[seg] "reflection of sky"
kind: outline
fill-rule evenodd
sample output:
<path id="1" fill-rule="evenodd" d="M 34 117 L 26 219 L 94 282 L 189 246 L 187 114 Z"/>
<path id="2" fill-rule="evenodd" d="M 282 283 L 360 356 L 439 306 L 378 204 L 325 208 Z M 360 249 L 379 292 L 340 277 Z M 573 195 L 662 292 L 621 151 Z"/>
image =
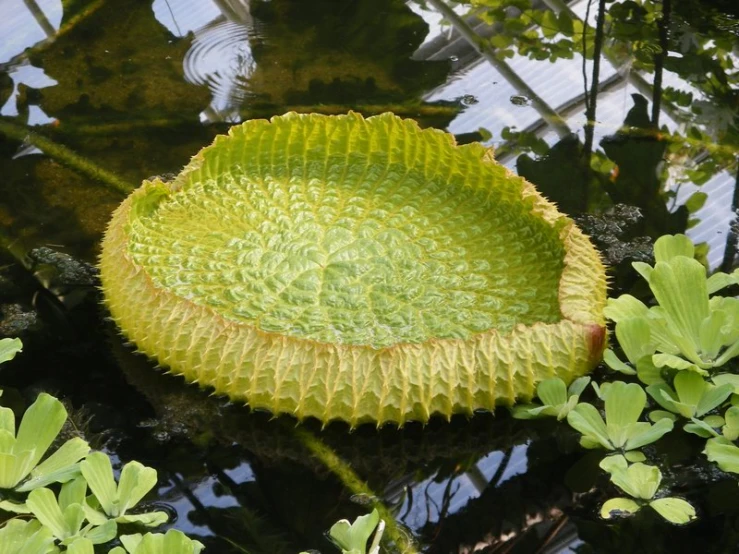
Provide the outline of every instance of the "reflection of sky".
<path id="1" fill-rule="evenodd" d="M 212 95 L 212 102 L 201 114 L 201 122 L 225 121 L 235 123 L 241 120 L 239 110 L 246 97 L 246 84 L 255 67 L 248 38 L 254 33 L 248 0 L 221 0 L 218 4 L 211 0 L 155 0 L 152 7 L 156 19 L 174 35 L 181 37 L 193 32 L 193 42 L 183 61 L 185 77 L 188 82 L 209 87 Z"/>
<path id="2" fill-rule="evenodd" d="M 445 494 L 449 495 L 446 516 L 453 514 L 464 508 L 472 500 L 482 494 L 482 481 L 485 487 L 498 472 L 501 464 L 505 465 L 495 486 L 499 486 L 516 475 L 525 474 L 528 468 L 527 445 L 518 445 L 513 447 L 509 458 L 501 451 L 494 451 L 484 456 L 475 464 L 475 468 L 471 471 L 452 478 L 453 482 L 450 488 L 447 478 L 437 482 L 434 475 L 423 481 L 413 483 L 408 489 L 403 492 L 406 496 L 401 507 L 397 511 L 403 524 L 413 529 L 420 529 L 428 523 L 432 523 L 441 519 L 439 510 L 445 503 Z"/>
<path id="3" fill-rule="evenodd" d="M 534 105 L 517 106 L 511 103 L 511 97 L 520 93 L 515 84 L 509 81 L 501 71 L 476 54 L 446 83 L 426 95 L 426 101 L 453 100 L 467 96 L 473 96 L 477 102 L 467 106 L 447 127 L 454 134 L 471 133 L 483 127 L 492 133 L 491 145 L 502 144 L 501 134 L 504 127 L 510 127 L 518 131 L 533 130 L 551 146 L 562 136 L 546 124 Z M 582 58 L 578 56 L 571 60 L 561 59 L 554 63 L 531 60 L 526 57 L 516 55 L 504 63 L 560 116 L 571 131 L 584 138 L 585 113 Z M 640 73 L 628 67 L 617 67 L 604 57 L 601 61 L 599 78 L 601 91 L 598 96 L 594 142 L 596 147 L 602 138 L 618 131 L 633 104 L 631 94 L 639 93 L 651 100 L 651 75 Z M 733 217 L 730 205 L 736 178 L 726 172 L 720 172 L 699 189 L 708 194 L 708 201 L 696 215 L 701 221 L 687 232 L 695 242 L 707 242 L 710 248 L 708 258 L 713 268 L 722 261 L 728 227 Z M 450 58 L 450 52 L 470 51 L 470 47 L 462 37 L 449 34 L 449 26 L 441 26 L 439 14 L 417 10 L 428 23 L 431 31 L 417 55 L 421 54 L 428 59 Z M 682 127 L 667 102 L 663 102 L 660 125 L 677 132 Z M 662 84 L 693 92 L 700 98 L 700 93 L 673 73 L 665 70 Z M 697 187 L 689 184 L 680 186 L 676 207 L 683 203 Z M 577 0 L 569 4 L 577 16 L 584 17 L 587 4 L 585 0 Z M 592 78 L 592 61 L 587 61 L 585 69 L 588 79 Z M 597 10 L 591 9 L 589 23 L 594 26 Z M 500 160 L 510 167 L 514 167 L 516 159 L 512 158 Z M 676 188 L 675 179 L 669 179 L 666 186 Z"/>
<path id="4" fill-rule="evenodd" d="M 47 31 L 57 31 L 61 23 L 63 10 L 61 0 L 35 0 L 31 2 L 24 2 L 24 0 L 0 0 L 0 59 L 0 64 L 5 64 L 21 53 L 27 48 L 32 46 L 48 37 Z M 34 4 L 39 8 L 35 16 L 31 9 Z"/>

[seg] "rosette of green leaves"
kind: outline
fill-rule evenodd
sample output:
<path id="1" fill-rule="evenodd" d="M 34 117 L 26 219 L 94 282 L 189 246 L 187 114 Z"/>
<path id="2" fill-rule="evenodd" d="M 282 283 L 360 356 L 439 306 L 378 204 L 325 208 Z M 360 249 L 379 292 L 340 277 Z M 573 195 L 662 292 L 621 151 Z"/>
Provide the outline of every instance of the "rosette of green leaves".
<path id="1" fill-rule="evenodd" d="M 616 323 L 615 331 L 618 342 L 632 367 L 619 360 L 613 351 L 608 350 L 604 355 L 604 360 L 612 369 L 631 374 L 638 373 L 641 379 L 648 384 L 660 381 L 655 376 L 655 369 L 668 368 L 679 370 L 687 369 L 703 374 L 709 369 L 719 367 L 739 354 L 739 298 L 708 297 L 722 288 L 739 282 L 739 269 L 730 275 L 720 272 L 707 279 L 705 267 L 693 257 L 695 252 L 692 242 L 684 235 L 667 235 L 657 239 L 654 249 L 656 263 L 654 267 L 641 262 L 631 264 L 648 282 L 659 305 L 649 308 L 631 295 L 623 295 L 616 299 L 609 299 L 604 315 Z"/>
<path id="2" fill-rule="evenodd" d="M 666 383 L 653 384 L 647 387 L 647 392 L 665 411 L 658 410 L 651 413 L 649 418 L 656 419 L 667 417 L 675 419 L 674 413 L 692 421 L 684 426 L 684 430 L 706 438 L 710 436 L 708 429 L 724 425 L 724 419 L 719 416 L 707 416 L 704 421 L 698 419 L 722 405 L 733 393 L 734 387 L 728 383 L 718 386 L 708 383 L 697 373 L 690 371 L 681 371 L 676 374 L 673 383 L 674 389 Z"/>
<path id="3" fill-rule="evenodd" d="M 384 522 L 380 519 L 378 511 L 375 509 L 369 514 L 357 517 L 352 524 L 347 520 L 340 520 L 332 526 L 329 532 L 329 536 L 342 551 L 342 554 L 379 554 L 380 541 L 384 530 Z M 368 549 L 367 543 L 374 532 L 374 538 Z"/>
<path id="4" fill-rule="evenodd" d="M 561 378 L 556 377 L 541 381 L 537 386 L 537 396 L 542 404 L 523 404 L 512 407 L 512 417 L 519 419 L 532 419 L 550 416 L 555 417 L 559 420 L 566 418 L 569 413 L 577 404 L 580 396 L 590 381 L 590 377 L 581 377 L 572 382 L 569 389 Z"/>
<path id="5" fill-rule="evenodd" d="M 90 522 L 84 526 L 86 519 L 84 504 L 86 499 L 87 483 L 83 477 L 79 477 L 62 485 L 58 499 L 49 488 L 39 488 L 30 492 L 26 503 L 31 512 L 45 528 L 49 529 L 55 538 L 63 545 L 70 545 L 82 537 L 94 544 L 100 544 L 110 541 L 116 536 L 117 528 L 115 521 L 106 521 L 101 524 Z"/>
<path id="6" fill-rule="evenodd" d="M 601 509 L 601 516 L 607 520 L 617 515 L 632 515 L 641 509 L 644 505 L 648 505 L 671 523 L 684 524 L 696 518 L 695 508 L 683 499 L 672 497 L 665 497 L 654 499 L 662 480 L 662 475 L 659 468 L 641 463 L 628 464 L 627 460 L 622 456 L 610 456 L 601 461 L 600 467 L 610 474 L 612 482 L 632 498 L 626 498 L 620 497 L 611 499 L 604 503 Z"/>
<path id="7" fill-rule="evenodd" d="M 55 539 L 51 531 L 47 528 L 42 526 L 38 520 L 25 521 L 18 519 L 11 519 L 3 524 L 0 528 L 0 551 L 3 554 L 54 554 L 59 552 L 59 549 L 55 547 L 54 543 Z"/>
<path id="8" fill-rule="evenodd" d="M 46 452 L 61 430 L 67 418 L 66 410 L 60 401 L 43 392 L 25 413 L 16 433 L 15 415 L 11 409 L 0 406 L 0 489 L 12 489 L 18 492 L 27 492 L 54 482 L 66 482 L 79 475 L 78 461 L 90 451 L 90 447 L 84 440 L 77 438 L 70 439 L 44 461 L 39 463 Z M 0 509 L 8 511 L 23 512 L 27 511 L 24 506 L 4 499 L 0 504 Z"/>
<path id="9" fill-rule="evenodd" d="M 169 529 L 165 534 L 157 533 L 126 535 L 119 537 L 124 547 L 117 547 L 111 550 L 108 554 L 198 554 L 204 549 L 204 545 L 198 541 L 188 538 L 183 532 L 173 529 Z"/>
<path id="10" fill-rule="evenodd" d="M 588 403 L 579 403 L 567 416 L 567 423 L 583 435 L 580 442 L 583 447 L 588 449 L 601 448 L 612 451 L 623 451 L 630 461 L 641 461 L 645 459 L 643 454 L 636 450 L 659 439 L 673 428 L 673 421 L 667 417 L 654 423 L 638 421 L 646 405 L 646 394 L 638 384 L 627 384 L 619 381 L 609 385 L 605 399 L 605 420 L 594 406 Z"/>
<path id="11" fill-rule="evenodd" d="M 87 518 L 93 523 L 101 525 L 110 518 L 119 523 L 138 523 L 152 527 L 165 523 L 169 516 L 164 512 L 158 511 L 135 514 L 126 513 L 132 508 L 157 484 L 157 472 L 152 468 L 146 467 L 135 461 L 127 463 L 121 471 L 119 482 L 116 484 L 111 463 L 109 457 L 101 452 L 93 452 L 79 466 L 94 496 L 88 499 L 84 505 Z"/>

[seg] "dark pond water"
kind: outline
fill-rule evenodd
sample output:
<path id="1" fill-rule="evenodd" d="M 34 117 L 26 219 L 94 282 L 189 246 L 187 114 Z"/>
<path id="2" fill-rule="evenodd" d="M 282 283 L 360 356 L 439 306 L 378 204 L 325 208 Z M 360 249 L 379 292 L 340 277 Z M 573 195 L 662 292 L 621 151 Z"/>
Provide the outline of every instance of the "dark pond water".
<path id="1" fill-rule="evenodd" d="M 703 461 L 701 441 L 669 436 L 647 454 L 661 466 L 670 491 L 695 503 L 701 518 L 687 527 L 672 527 L 646 511 L 624 522 L 607 523 L 597 518 L 597 507 L 617 492 L 597 470 L 597 456 L 582 452 L 573 433 L 551 422 L 520 424 L 503 412 L 396 429 L 295 426 L 295 421 L 232 406 L 158 372 L 119 341 L 100 307 L 92 269 L 104 228 L 124 189 L 150 176 L 177 173 L 192 155 L 235 122 L 291 111 L 339 113 L 352 109 L 368 115 L 390 111 L 454 133 L 460 142 L 480 140 L 495 147 L 498 159 L 525 176 L 591 233 L 611 267 L 612 292 L 645 293 L 630 271 L 630 261 L 649 259 L 651 240 L 664 233 L 687 232 L 701 247 L 711 267 L 736 267 L 737 156 L 739 145 L 739 5 L 735 0 L 581 1 L 480 0 L 475 5 L 428 0 L 424 3 L 381 0 L 0 0 L 0 335 L 23 337 L 26 351 L 0 374 L 4 402 L 20 407 L 42 389 L 67 400 L 76 425 L 93 444 L 122 460 L 137 459 L 159 470 L 158 499 L 177 511 L 173 525 L 204 542 L 209 553 L 294 553 L 303 550 L 335 551 L 323 535 L 334 521 L 365 513 L 374 501 L 389 507 L 413 548 L 427 553 L 662 552 L 732 552 L 739 546 L 739 492 L 736 481 Z M 369 487 L 361 495 L 307 449 L 300 430 L 307 429 L 335 451 Z"/>

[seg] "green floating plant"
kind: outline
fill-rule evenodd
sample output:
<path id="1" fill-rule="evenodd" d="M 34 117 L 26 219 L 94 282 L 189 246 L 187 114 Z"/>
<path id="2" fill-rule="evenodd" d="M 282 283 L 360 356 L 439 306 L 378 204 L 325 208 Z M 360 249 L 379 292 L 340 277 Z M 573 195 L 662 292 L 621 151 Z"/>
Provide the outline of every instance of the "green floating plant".
<path id="1" fill-rule="evenodd" d="M 685 235 L 669 235 L 658 238 L 654 248 L 656 263 L 654 267 L 637 261 L 632 265 L 648 282 L 659 305 L 649 308 L 631 295 L 623 295 L 616 299 L 609 299 L 605 312 L 607 317 L 616 322 L 616 337 L 631 366 L 624 363 L 610 350 L 604 353 L 604 360 L 612 369 L 629 374 L 637 374 L 648 384 L 660 381 L 655 376 L 655 369 L 691 370 L 705 375 L 709 369 L 720 367 L 739 354 L 739 298 L 709 296 L 725 287 L 739 282 L 739 269 L 732 274 L 716 273 L 707 279 L 705 267 L 694 258 L 695 247 Z"/>
<path id="2" fill-rule="evenodd" d="M 350 424 L 425 421 L 435 414 L 472 413 L 532 397 L 536 383 L 556 375 L 569 382 L 591 371 L 600 360 L 605 342 L 605 272 L 596 250 L 576 226 L 524 180 L 497 163 L 481 144 L 456 145 L 452 136 L 387 113 L 366 119 L 355 113 L 335 116 L 289 113 L 269 120 L 248 120 L 200 151 L 173 181 L 147 180 L 116 209 L 102 244 L 100 274 L 106 305 L 122 332 L 144 352 L 174 373 L 256 408 L 329 422 L 338 418 Z"/>
<path id="3" fill-rule="evenodd" d="M 555 417 L 560 421 L 566 418 L 569 413 L 577 404 L 580 396 L 590 381 L 590 377 L 581 377 L 572 382 L 569 389 L 561 378 L 556 377 L 542 381 L 537 385 L 536 395 L 542 404 L 522 404 L 514 406 L 511 410 L 513 417 L 519 419 L 532 419 L 550 416 Z"/>
<path id="4" fill-rule="evenodd" d="M 342 550 L 342 554 L 378 554 L 380 542 L 384 529 L 384 522 L 380 519 L 378 511 L 375 509 L 369 514 L 357 517 L 352 524 L 347 520 L 340 520 L 332 526 L 329 532 L 329 536 Z M 368 549 L 367 543 L 374 532 L 374 538 Z"/>
<path id="5" fill-rule="evenodd" d="M 684 426 L 685 431 L 706 437 L 706 426 L 723 425 L 724 419 L 718 416 L 708 416 L 705 421 L 698 420 L 709 412 L 717 408 L 725 402 L 733 393 L 733 386 L 728 383 L 718 386 L 708 383 L 697 373 L 690 371 L 681 371 L 676 374 L 673 381 L 674 389 L 665 383 L 653 384 L 647 387 L 647 393 L 667 412 L 659 410 L 650 413 L 650 418 L 654 420 L 667 417 L 674 419 L 674 413 L 692 421 Z"/>
<path id="6" fill-rule="evenodd" d="M 22 351 L 22 343 L 20 339 L 16 338 L 5 338 L 0 340 L 0 363 L 3 363 L 12 360 L 16 354 Z"/>
<path id="7" fill-rule="evenodd" d="M 80 538 L 85 538 L 93 544 L 102 544 L 115 538 L 117 531 L 116 521 L 107 521 L 100 525 L 90 522 L 84 526 L 86 519 L 84 504 L 86 499 L 87 484 L 84 478 L 79 477 L 62 485 L 58 499 L 50 489 L 44 488 L 35 489 L 29 493 L 26 503 L 31 512 L 41 523 L 44 527 L 50 530 L 55 538 L 63 545 L 70 545 Z"/>
<path id="8" fill-rule="evenodd" d="M 119 523 L 138 523 L 152 527 L 165 523 L 168 518 L 167 513 L 159 511 L 135 514 L 127 514 L 157 483 L 157 472 L 152 468 L 146 467 L 135 461 L 129 462 L 122 468 L 118 485 L 116 484 L 111 463 L 109 457 L 101 452 L 93 452 L 80 465 L 81 472 L 94 496 L 85 503 L 85 512 L 88 520 L 102 526 L 110 518 Z"/>
<path id="9" fill-rule="evenodd" d="M 646 405 L 646 394 L 638 384 L 628 384 L 621 382 L 613 382 L 607 389 L 605 396 L 605 420 L 594 406 L 588 403 L 577 404 L 567 416 L 568 423 L 583 435 L 580 442 L 583 447 L 588 449 L 603 448 L 607 450 L 623 452 L 630 461 L 643 461 L 645 456 L 638 449 L 659 439 L 673 428 L 673 421 L 668 418 L 661 419 L 654 424 L 648 422 L 638 421 Z"/>
<path id="10" fill-rule="evenodd" d="M 39 462 L 57 436 L 67 418 L 66 410 L 60 401 L 45 393 L 41 393 L 33 404 L 26 410 L 16 434 L 14 413 L 10 408 L 0 407 L 0 489 L 12 489 L 17 492 L 26 492 L 56 482 L 66 482 L 79 475 L 78 462 L 90 451 L 90 447 L 84 440 L 77 438 L 70 439 L 39 465 Z M 23 505 L 4 499 L 0 504 L 0 509 L 8 511 L 23 512 L 27 511 Z"/>
<path id="11" fill-rule="evenodd" d="M 0 552 L 3 554 L 54 554 L 59 552 L 59 549 L 54 545 L 55 539 L 50 529 L 43 527 L 38 520 L 24 521 L 20 519 L 11 519 L 3 524 L 0 528 Z"/>
<path id="12" fill-rule="evenodd" d="M 198 554 L 204 549 L 204 545 L 198 541 L 191 539 L 180 531 L 173 529 L 169 529 L 165 534 L 157 533 L 126 535 L 119 537 L 124 547 L 117 547 L 111 550 L 108 554 Z"/>
<path id="13" fill-rule="evenodd" d="M 614 498 L 605 502 L 601 509 L 601 516 L 607 520 L 617 515 L 632 515 L 641 509 L 644 505 L 648 505 L 668 521 L 677 524 L 685 524 L 696 518 L 696 513 L 694 507 L 683 499 L 672 497 L 666 497 L 654 499 L 662 480 L 662 474 L 657 467 L 639 463 L 629 465 L 625 457 L 619 455 L 608 457 L 601 461 L 600 467 L 610 474 L 612 482 L 623 491 L 627 493 L 631 498 Z"/>

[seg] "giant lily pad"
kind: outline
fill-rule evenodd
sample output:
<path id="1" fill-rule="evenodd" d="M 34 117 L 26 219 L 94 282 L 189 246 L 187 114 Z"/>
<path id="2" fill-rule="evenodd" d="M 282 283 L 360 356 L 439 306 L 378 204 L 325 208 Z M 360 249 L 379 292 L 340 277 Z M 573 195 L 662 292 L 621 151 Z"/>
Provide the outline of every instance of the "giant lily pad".
<path id="1" fill-rule="evenodd" d="M 388 114 L 365 119 L 355 113 L 343 116 L 291 115 L 245 122 L 201 151 L 173 181 L 147 180 L 116 210 L 102 245 L 101 274 L 106 302 L 120 329 L 139 349 L 176 373 L 257 408 L 324 420 L 341 419 L 350 423 L 425 420 L 433 414 L 469 413 L 532 397 L 537 382 L 556 375 L 568 382 L 590 370 L 601 358 L 604 342 L 605 275 L 600 259 L 586 237 L 528 183 L 498 164 L 481 145 L 456 146 L 452 136 Z"/>

